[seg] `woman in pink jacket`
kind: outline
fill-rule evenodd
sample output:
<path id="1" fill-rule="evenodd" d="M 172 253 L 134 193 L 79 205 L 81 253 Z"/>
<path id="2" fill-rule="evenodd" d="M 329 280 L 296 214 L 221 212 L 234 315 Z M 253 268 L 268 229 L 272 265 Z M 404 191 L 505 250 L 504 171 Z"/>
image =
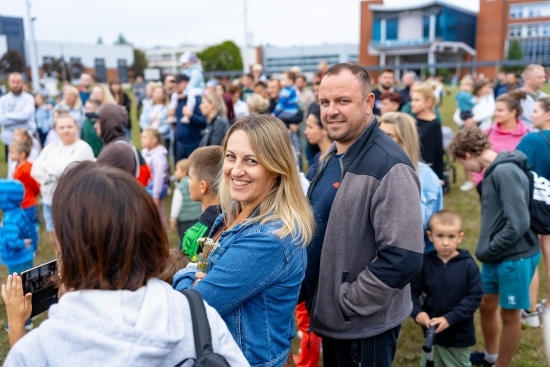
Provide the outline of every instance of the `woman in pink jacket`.
<path id="1" fill-rule="evenodd" d="M 511 151 L 515 150 L 517 146 L 522 139 L 530 130 L 519 119 L 523 111 L 521 105 L 521 101 L 526 98 L 526 92 L 519 90 L 515 90 L 502 95 L 497 99 L 494 117 L 495 123 L 490 127 L 484 131 L 487 135 L 493 151 L 498 152 L 503 150 L 507 151 Z M 473 179 L 481 198 L 482 183 L 484 171 L 481 173 L 473 173 Z"/>

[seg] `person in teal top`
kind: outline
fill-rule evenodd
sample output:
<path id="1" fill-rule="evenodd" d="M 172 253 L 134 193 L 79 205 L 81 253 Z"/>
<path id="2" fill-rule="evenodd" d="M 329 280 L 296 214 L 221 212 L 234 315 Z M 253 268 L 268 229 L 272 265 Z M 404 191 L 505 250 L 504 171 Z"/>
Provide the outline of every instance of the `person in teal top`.
<path id="1" fill-rule="evenodd" d="M 97 111 L 99 110 L 101 103 L 100 101 L 92 99 L 88 99 L 85 105 L 85 115 L 86 117 L 82 127 L 81 135 L 81 139 L 90 145 L 94 153 L 94 157 L 97 158 L 104 144 L 102 140 L 98 135 L 94 127 L 95 122 L 97 121 L 99 117 Z"/>
<path id="2" fill-rule="evenodd" d="M 402 106 L 400 111 L 407 114 L 416 119 L 416 114 L 412 113 L 411 102 L 409 102 Z M 434 112 L 438 121 L 442 122 L 442 116 L 440 112 L 438 107 L 436 105 Z"/>

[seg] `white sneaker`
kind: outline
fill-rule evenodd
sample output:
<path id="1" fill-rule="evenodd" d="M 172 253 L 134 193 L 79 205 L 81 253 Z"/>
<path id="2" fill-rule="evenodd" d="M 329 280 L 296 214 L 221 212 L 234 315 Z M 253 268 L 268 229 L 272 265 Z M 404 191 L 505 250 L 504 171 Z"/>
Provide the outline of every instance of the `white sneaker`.
<path id="1" fill-rule="evenodd" d="M 548 312 L 548 308 L 546 304 L 546 299 L 542 299 L 540 303 L 538 303 L 536 307 L 539 314 L 540 315 L 544 314 L 547 310 Z"/>
<path id="2" fill-rule="evenodd" d="M 540 319 L 538 311 L 528 312 L 524 310 L 521 310 L 521 322 L 522 324 L 533 328 L 537 328 L 540 327 Z"/>
<path id="3" fill-rule="evenodd" d="M 297 337 L 301 339 L 303 338 L 303 332 L 299 330 L 296 332 Z"/>
<path id="4" fill-rule="evenodd" d="M 460 188 L 461 191 L 468 191 L 472 190 L 475 186 L 475 184 L 471 181 L 466 181 Z"/>

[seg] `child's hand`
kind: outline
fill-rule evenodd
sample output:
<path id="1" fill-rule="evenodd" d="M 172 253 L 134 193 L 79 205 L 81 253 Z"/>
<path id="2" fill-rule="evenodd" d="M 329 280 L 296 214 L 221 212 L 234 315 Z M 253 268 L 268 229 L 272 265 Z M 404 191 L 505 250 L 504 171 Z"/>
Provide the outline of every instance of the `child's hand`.
<path id="1" fill-rule="evenodd" d="M 195 286 L 201 281 L 205 278 L 206 274 L 204 272 L 200 272 L 200 271 L 195 273 L 195 281 L 193 285 L 194 286 Z"/>
<path id="2" fill-rule="evenodd" d="M 186 117 L 191 118 L 193 116 L 193 112 L 189 106 L 184 106 L 182 110 L 183 115 L 188 116 Z"/>
<path id="3" fill-rule="evenodd" d="M 436 334 L 441 332 L 445 330 L 449 327 L 449 324 L 445 317 L 436 317 L 438 318 L 434 318 L 429 322 L 430 326 L 437 326 L 436 330 Z"/>
<path id="4" fill-rule="evenodd" d="M 416 316 L 415 320 L 417 323 L 428 328 L 430 325 L 430 318 L 426 312 L 421 312 Z"/>
<path id="5" fill-rule="evenodd" d="M 10 331 L 15 327 L 15 330 L 22 329 L 24 330 L 24 324 L 30 317 L 32 309 L 31 302 L 32 293 L 23 294 L 22 278 L 14 272 L 13 276 L 9 275 L 5 284 L 2 285 L 2 289 L 1 291 L 3 300 L 6 306 L 6 310 L 8 319 L 8 323 Z"/>
<path id="6" fill-rule="evenodd" d="M 25 244 L 25 247 L 26 249 L 30 249 L 32 242 L 32 240 L 30 239 L 26 239 L 24 240 Z"/>
<path id="7" fill-rule="evenodd" d="M 176 232 L 176 221 L 174 220 L 170 220 L 170 230 L 174 232 L 175 230 Z"/>

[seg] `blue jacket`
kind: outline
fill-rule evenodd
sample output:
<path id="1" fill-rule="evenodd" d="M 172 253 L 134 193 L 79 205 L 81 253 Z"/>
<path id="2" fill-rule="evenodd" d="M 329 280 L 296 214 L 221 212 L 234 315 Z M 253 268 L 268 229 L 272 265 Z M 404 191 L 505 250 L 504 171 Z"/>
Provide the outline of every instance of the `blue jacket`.
<path id="1" fill-rule="evenodd" d="M 251 366 L 281 366 L 286 362 L 294 335 L 294 322 L 293 313 L 295 309 L 301 282 L 304 277 L 307 258 L 305 247 L 294 242 L 291 235 L 281 239 L 272 233 L 281 227 L 280 221 L 272 221 L 262 224 L 256 222 L 240 224 L 222 233 L 218 241 L 221 247 L 210 255 L 208 261 L 207 276 L 194 288 L 200 292 L 206 302 L 218 311 L 226 323 L 229 330 Z M 191 287 L 196 269 L 186 267 L 174 276 L 174 288 L 179 290 Z M 223 223 L 223 217 L 219 215 L 210 233 L 216 233 Z"/>
<path id="2" fill-rule="evenodd" d="M 197 96 L 194 111 L 189 123 L 187 124 L 180 122 L 183 116 L 182 109 L 186 104 L 188 98 L 178 99 L 176 111 L 176 120 L 175 141 L 182 145 L 194 145 L 198 148 L 202 135 L 202 131 L 207 125 L 207 120 L 206 116 L 203 116 L 199 107 L 203 98 Z"/>
<path id="3" fill-rule="evenodd" d="M 294 86 L 287 86 L 282 89 L 279 93 L 278 102 L 273 113 L 277 116 L 284 113 L 284 114 L 293 115 L 299 113 L 299 100 L 297 91 Z"/>
<path id="4" fill-rule="evenodd" d="M 8 179 L 0 179 L 0 208 L 4 213 L 3 224 L 0 228 L 0 261 L 3 265 L 8 266 L 25 263 L 33 260 L 35 251 L 38 243 L 38 235 L 33 221 L 20 207 L 22 201 L 24 196 L 24 187 L 22 183 L 16 180 Z M 27 249 L 25 245 L 25 239 L 32 239 L 31 247 Z"/>
<path id="5" fill-rule="evenodd" d="M 428 255 L 424 258 L 424 263 L 421 271 L 411 283 L 411 294 L 413 305 L 411 316 L 414 320 L 418 314 L 423 311 L 427 313 L 430 318 L 445 316 L 450 325 L 448 329 L 436 335 L 434 344 L 445 347 L 452 347 L 459 348 L 472 346 L 476 344 L 474 323 L 474 314 L 480 304 L 483 293 L 480 272 L 478 266 L 467 250 L 459 250 L 459 254 L 445 264 L 437 256 L 435 252 Z M 421 303 L 420 296 L 425 293 L 425 300 Z"/>
<path id="6" fill-rule="evenodd" d="M 422 219 L 424 230 L 424 245 L 425 243 L 424 253 L 427 254 L 434 251 L 434 246 L 427 236 L 425 231 L 429 229 L 429 220 L 434 213 L 443 209 L 443 190 L 438 177 L 432 169 L 426 163 L 419 162 L 418 176 L 421 184 L 421 201 Z"/>
<path id="7" fill-rule="evenodd" d="M 195 90 L 200 89 L 203 93 L 206 86 L 205 84 L 203 72 L 202 68 L 199 64 L 195 63 L 187 68 L 182 70 L 183 74 L 187 75 L 190 79 L 187 86 L 185 90 L 186 94 L 192 90 L 195 89 Z M 199 104 L 197 101 L 197 105 Z"/>

